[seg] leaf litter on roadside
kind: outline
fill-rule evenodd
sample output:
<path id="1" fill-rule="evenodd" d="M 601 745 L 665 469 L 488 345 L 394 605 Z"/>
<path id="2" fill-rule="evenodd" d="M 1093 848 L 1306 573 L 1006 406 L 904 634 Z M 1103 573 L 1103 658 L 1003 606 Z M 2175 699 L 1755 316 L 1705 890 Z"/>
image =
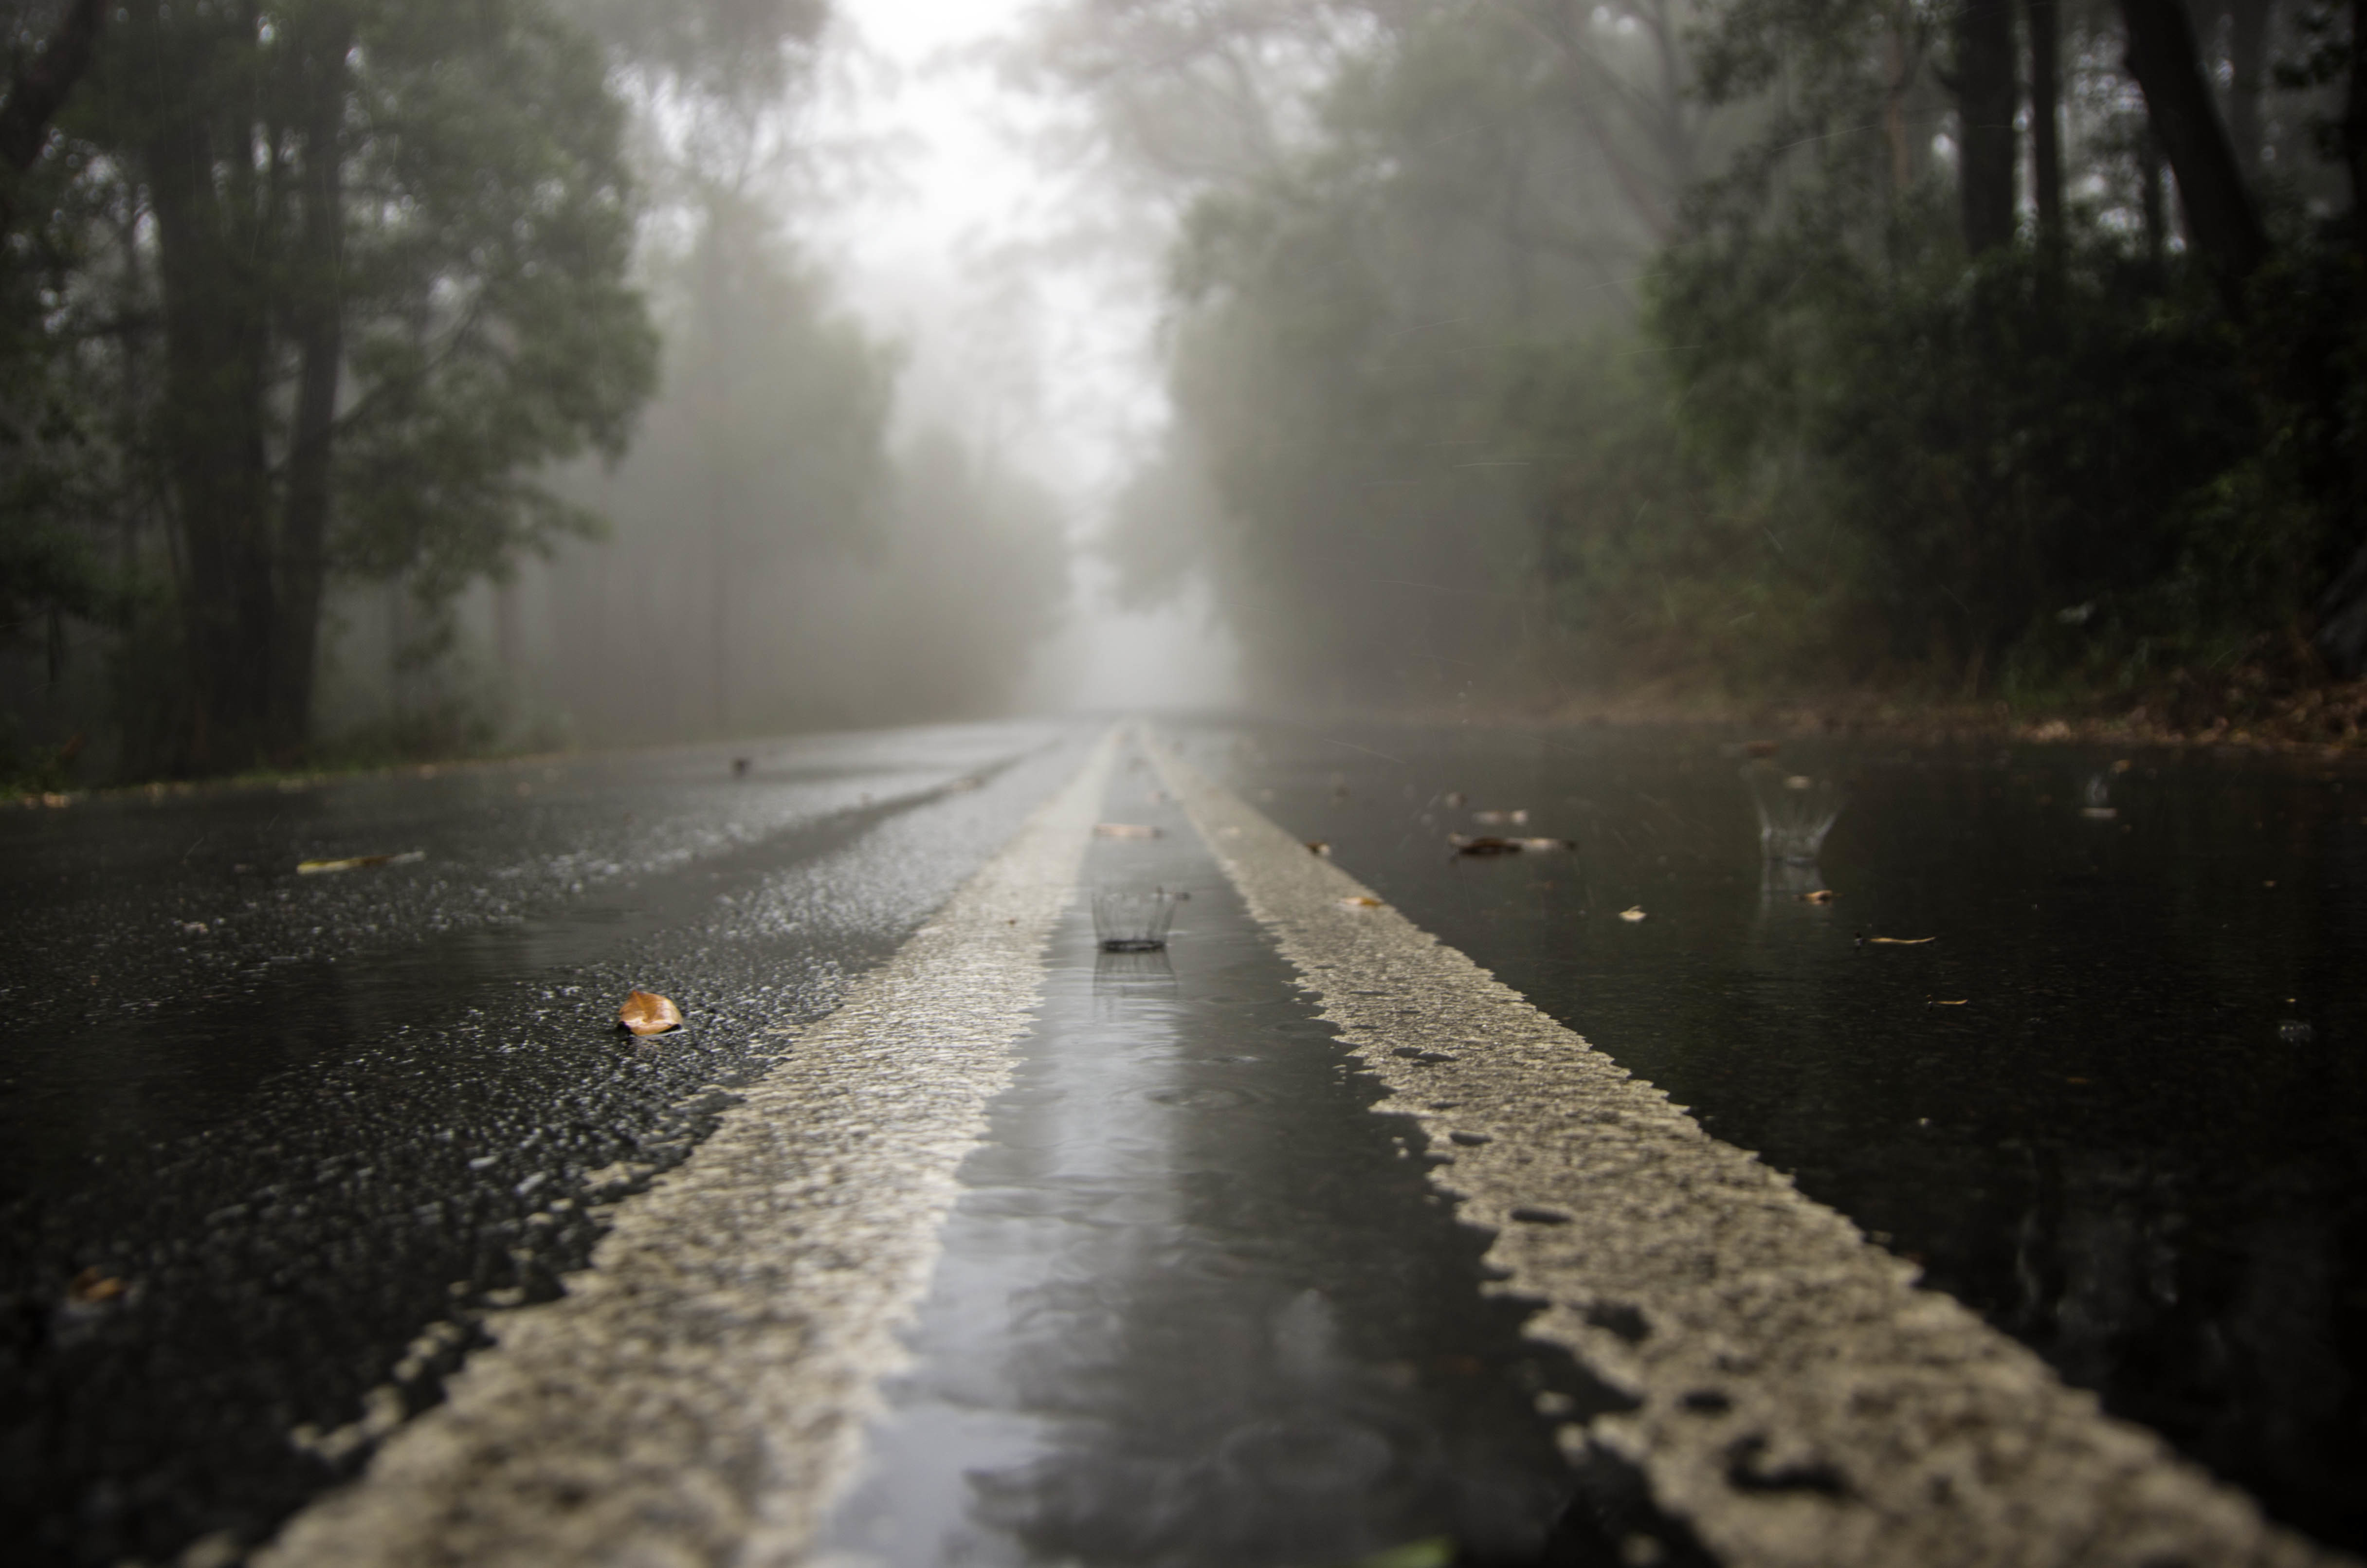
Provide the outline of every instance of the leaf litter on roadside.
<path id="1" fill-rule="evenodd" d="M 685 1026 L 683 1015 L 672 1000 L 662 995 L 636 989 L 630 992 L 619 1010 L 617 1027 L 636 1036 L 647 1036 L 682 1029 Z"/>

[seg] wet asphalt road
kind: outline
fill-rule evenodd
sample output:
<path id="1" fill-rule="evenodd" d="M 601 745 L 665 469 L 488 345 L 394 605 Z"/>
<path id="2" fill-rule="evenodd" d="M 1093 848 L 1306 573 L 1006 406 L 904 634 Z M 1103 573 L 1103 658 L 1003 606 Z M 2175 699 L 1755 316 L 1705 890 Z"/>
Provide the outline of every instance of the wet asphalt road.
<path id="1" fill-rule="evenodd" d="M 1006 724 L 479 768 L 272 790 L 114 798 L 0 817 L 10 1045 L 0 1063 L 0 1533 L 35 1562 L 164 1561 L 203 1537 L 255 1541 L 296 1505 L 357 1469 L 374 1437 L 427 1401 L 474 1341 L 478 1310 L 549 1297 L 598 1236 L 595 1204 L 636 1190 L 683 1156 L 798 1025 L 832 1009 L 848 977 L 878 962 L 1075 767 L 1091 728 Z M 610 1028 L 623 992 L 638 984 L 681 999 L 691 1028 L 660 1047 L 635 1045 Z M 418 851 L 418 862 L 299 877 L 300 860 Z"/>
<path id="2" fill-rule="evenodd" d="M 40 1562 L 164 1561 L 201 1538 L 247 1540 L 361 1463 L 376 1436 L 435 1398 L 486 1307 L 547 1299 L 599 1234 L 597 1210 L 685 1156 L 742 1084 L 910 933 L 1078 765 L 1092 726 L 928 730 L 749 746 L 689 751 L 81 805 L 0 815 L 11 1047 L 0 1062 L 0 1530 Z M 1782 766 L 1844 780 L 1850 801 L 1816 870 L 1838 899 L 1814 905 L 1762 869 L 1731 734 L 1193 726 L 1193 752 L 1403 911 L 1926 1267 L 1931 1279 L 2321 1540 L 2367 1543 L 2350 1478 L 2367 1469 L 2367 779 L 2304 764 L 2033 749 L 2003 753 L 1786 743 Z M 1346 1509 L 1324 1541 L 1502 1519 L 1512 1562 L 1554 1518 L 1553 1462 L 1524 1404 L 1546 1369 L 1476 1293 L 1476 1245 L 1403 1180 L 1405 1158 L 1193 845 L 1158 844 L 1199 902 L 1165 978 L 1056 966 L 1046 1015 L 968 1182 L 920 1340 L 996 1356 L 1036 1381 L 1015 1401 L 920 1373 L 895 1394 L 903 1414 L 957 1404 L 972 1424 L 947 1443 L 882 1428 L 949 1510 L 976 1470 L 1005 1533 L 1047 1554 L 1127 1561 L 1126 1529 L 1216 1530 L 1228 1450 L 1275 1440 L 1353 1471 L 1365 1430 L 1462 1433 L 1397 1515 Z M 1444 842 L 1485 806 L 1529 808 L 1524 832 L 1572 837 L 1577 854 L 1467 861 Z M 1004 1324 L 965 1296 L 1016 1235 L 1054 1266 L 1024 1322 Z M 685 1000 L 689 1036 L 638 1048 L 606 1027 L 634 983 Z M 1082 1076 L 1161 1129 L 1073 1124 L 1054 1108 Z M 1207 1381 L 1177 1370 L 1254 1363 L 1224 1431 L 1192 1428 Z M 900 1562 L 932 1553 L 883 1528 L 877 1491 L 855 1497 L 840 1528 Z M 1297 1381 L 1331 1425 L 1311 1437 L 1255 1401 Z M 419 862 L 298 878 L 300 859 L 417 851 Z M 1146 1337 L 1097 1347 L 1078 1326 L 1114 1307 Z M 1915 949 L 1861 946 L 1858 935 L 1938 936 Z M 77 1301 L 76 1276 L 126 1289 Z"/>
<path id="3" fill-rule="evenodd" d="M 1765 868 L 1734 732 L 1211 725 L 1195 733 L 1232 785 L 1408 915 L 1682 1103 L 1715 1135 L 1758 1152 L 2054 1366 L 2321 1541 L 2367 1549 L 2367 777 L 2353 762 L 2055 745 L 1937 748 L 1832 739 L 1785 740 L 1773 761 L 1781 773 L 1839 781 L 1845 804 L 1815 867 Z M 1475 859 L 1452 852 L 1449 833 L 1563 836 L 1576 852 Z M 1486 810 L 1526 810 L 1523 824 L 1483 823 Z"/>

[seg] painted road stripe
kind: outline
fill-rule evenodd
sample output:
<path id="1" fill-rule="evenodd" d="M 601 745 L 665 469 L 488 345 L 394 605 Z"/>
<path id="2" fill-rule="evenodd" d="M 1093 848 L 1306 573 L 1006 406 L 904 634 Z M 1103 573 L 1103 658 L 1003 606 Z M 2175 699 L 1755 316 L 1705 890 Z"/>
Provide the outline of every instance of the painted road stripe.
<path id="1" fill-rule="evenodd" d="M 1914 1287 L 1915 1271 L 1748 1152 L 1713 1138 L 1668 1097 L 1391 909 L 1355 903 L 1371 892 L 1161 744 L 1157 763 L 1248 904 L 1363 1062 L 1391 1093 L 1383 1112 L 1413 1115 L 1452 1163 L 1433 1173 L 1467 1221 L 1498 1232 L 1489 1259 L 1509 1273 L 1499 1289 L 1546 1303 L 1530 1327 L 1639 1402 L 1636 1410 L 1562 1429 L 1573 1456 L 1597 1442 L 1643 1467 L 1659 1506 L 1687 1519 L 1705 1544 L 1733 1568 L 1818 1568 L 2289 1565 L 2350 1562 L 2264 1520 L 2251 1500 L 2181 1460 L 2154 1433 L 2102 1415 L 2091 1394 L 2066 1387 L 2037 1357 L 1945 1295 Z"/>
<path id="2" fill-rule="evenodd" d="M 903 1362 L 898 1333 L 923 1291 L 957 1190 L 956 1168 L 987 1130 L 987 1102 L 1003 1087 L 1042 993 L 1048 942 L 1077 877 L 1115 752 L 1108 736 L 1075 778 L 889 962 L 855 984 L 841 1008 L 808 1031 L 681 1167 L 616 1211 L 613 1229 L 561 1300 L 489 1318 L 496 1346 L 470 1358 L 441 1404 L 393 1435 L 356 1485 L 301 1512 L 256 1561 L 269 1568 L 419 1568 L 423 1565 L 789 1563 L 799 1560 L 832 1496 L 853 1470 L 879 1377 Z"/>

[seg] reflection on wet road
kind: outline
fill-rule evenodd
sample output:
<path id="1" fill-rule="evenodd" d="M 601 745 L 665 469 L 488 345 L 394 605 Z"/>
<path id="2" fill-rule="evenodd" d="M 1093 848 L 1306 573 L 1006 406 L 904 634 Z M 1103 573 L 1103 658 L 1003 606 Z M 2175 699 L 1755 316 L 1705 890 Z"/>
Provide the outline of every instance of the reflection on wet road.
<path id="1" fill-rule="evenodd" d="M 1761 1152 L 2056 1367 L 2322 1540 L 2367 1545 L 2367 779 L 2304 762 L 2030 748 L 2007 753 L 1786 741 L 1773 762 L 1784 778 L 1838 781 L 1846 805 L 1813 864 L 1767 863 L 1736 735 L 1701 732 L 1292 729 L 1202 733 L 1227 745 L 1230 778 L 1295 835 L 1329 841 L 1338 864 L 1693 1110 L 1717 1136 Z M 1479 859 L 1450 852 L 1454 832 L 1519 832 L 1575 839 L 1576 852 Z M 1493 828 L 1478 812 L 1516 810 L 1525 824 Z"/>
<path id="2" fill-rule="evenodd" d="M 1009 725 L 818 739 L 730 752 L 680 752 L 316 787 L 111 801 L 0 819 L 15 1035 L 0 1062 L 0 1529 L 43 1562 L 230 1562 L 434 1408 L 492 1323 L 554 1320 L 598 1293 L 561 1279 L 653 1211 L 652 1178 L 771 1125 L 744 1114 L 788 1078 L 836 1107 L 821 1018 L 934 942 L 941 987 L 986 944 L 917 928 L 1077 772 L 1095 730 Z M 2367 1469 L 2367 1072 L 2357 958 L 2367 932 L 2367 784 L 2287 764 L 1796 744 L 1753 761 L 1772 858 L 1731 735 L 1197 727 L 1191 755 L 1410 917 L 1852 1218 L 2062 1371 L 2323 1540 L 2367 1542 L 2350 1478 Z M 1577 1423 L 1634 1403 L 1539 1340 L 1524 1304 L 1483 1290 L 1486 1245 L 1425 1175 L 1509 1168 L 1531 1152 L 1472 1131 L 1433 1149 L 1316 1017 L 1308 971 L 1283 959 L 1151 771 L 1129 768 L 1103 809 L 1162 835 L 1093 839 L 1086 888 L 1184 890 L 1167 953 L 1098 953 L 1091 899 L 1073 899 L 1054 931 L 1043 1006 L 962 1175 L 905 1373 L 885 1388 L 866 1471 L 830 1524 L 831 1551 L 858 1563 L 1342 1563 L 1429 1540 L 1469 1565 L 1706 1560 Z M 630 984 L 682 999 L 688 1033 L 637 1045 L 607 1027 Z M 1825 1481 L 1744 1446 L 1720 1473 L 1756 1498 Z M 419 862 L 300 879 L 298 860 L 414 850 Z M 1558 841 L 1483 857 L 1451 853 L 1449 834 Z M 1570 1213 L 1513 1210 L 1491 1221 L 1577 1238 Z M 1387 972 L 1356 1006 L 1421 1021 Z M 1649 1325 L 1595 1302 L 1586 1322 L 1623 1338 Z M 1693 1389 L 1700 1430 L 1743 1413 Z M 863 1209 L 824 1181 L 798 1200 Z M 906 1086 L 932 1104 L 924 1048 Z M 1452 1072 L 1453 1051 L 1392 1051 Z"/>
<path id="3" fill-rule="evenodd" d="M 1428 1538 L 1455 1540 L 1467 1562 L 1538 1563 L 1573 1489 L 1535 1396 L 1561 1394 L 1557 1409 L 1593 1412 L 1618 1403 L 1557 1353 L 1520 1339 L 1523 1307 L 1480 1295 L 1483 1234 L 1459 1225 L 1424 1177 L 1418 1133 L 1368 1110 L 1377 1094 L 1320 1024 L 1188 824 L 1138 770 L 1112 789 L 1110 817 L 1163 828 L 1161 839 L 1100 841 L 1086 864 L 1088 887 L 1186 892 L 1168 952 L 1098 953 L 1088 900 L 1078 900 L 1057 935 L 1044 1011 L 985 1146 L 973 1155 L 914 1344 L 918 1368 L 892 1391 L 866 1480 L 841 1513 L 831 1543 L 850 1561 L 907 1567 L 1036 1562 L 1266 1564 L 1344 1562 Z"/>

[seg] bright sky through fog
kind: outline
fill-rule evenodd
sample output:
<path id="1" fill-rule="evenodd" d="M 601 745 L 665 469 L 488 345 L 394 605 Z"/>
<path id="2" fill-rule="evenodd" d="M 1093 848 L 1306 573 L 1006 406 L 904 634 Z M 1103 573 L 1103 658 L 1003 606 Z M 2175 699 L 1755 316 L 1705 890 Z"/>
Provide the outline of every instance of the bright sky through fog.
<path id="1" fill-rule="evenodd" d="M 980 47 L 1012 31 L 1025 0 L 840 0 L 855 50 L 821 126 L 824 137 L 869 148 L 874 173 L 815 234 L 849 304 L 908 347 L 900 418 L 905 427 L 935 421 L 995 446 L 1066 501 L 1075 562 L 1069 628 L 1045 650 L 1028 693 L 1036 707 L 1102 709 L 1217 705 L 1232 696 L 1234 662 L 1199 601 L 1147 615 L 1118 612 L 1106 593 L 1106 572 L 1086 549 L 1118 484 L 1166 415 L 1149 339 L 1155 314 L 1155 253 L 1075 243 L 1101 217 L 1076 181 L 1030 149 L 1066 110 L 1007 90 Z"/>

